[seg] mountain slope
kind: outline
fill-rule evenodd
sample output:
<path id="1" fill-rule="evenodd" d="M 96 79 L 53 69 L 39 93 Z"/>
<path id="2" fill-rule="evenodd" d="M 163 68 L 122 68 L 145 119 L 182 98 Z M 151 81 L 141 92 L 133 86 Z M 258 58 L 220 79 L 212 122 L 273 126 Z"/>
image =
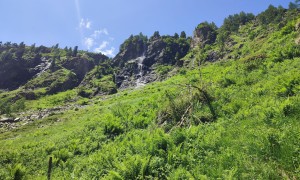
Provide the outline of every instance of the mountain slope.
<path id="1" fill-rule="evenodd" d="M 222 27 L 217 28 L 211 23 L 204 22 L 197 26 L 192 43 L 192 48 L 185 57 L 178 59 L 178 67 L 171 63 L 160 67 L 167 67 L 168 78 L 162 82 L 157 81 L 140 88 L 129 88 L 120 90 L 115 94 L 94 96 L 101 86 L 112 90 L 116 84 L 100 83 L 113 81 L 115 72 L 122 72 L 123 67 L 129 67 L 131 61 L 143 56 L 142 49 L 135 54 L 131 51 L 129 58 L 121 58 L 121 54 L 111 62 L 105 62 L 85 74 L 78 88 L 22 101 L 24 114 L 12 113 L 12 122 L 1 122 L 3 132 L 0 135 L 0 179 L 43 179 L 47 178 L 48 158 L 53 157 L 51 177 L 55 179 L 212 179 L 220 178 L 229 179 L 300 179 L 300 127 L 299 123 L 300 101 L 300 54 L 298 41 L 299 35 L 299 13 L 298 9 L 284 10 L 271 7 L 256 17 L 242 13 L 227 18 Z M 0 93 L 1 99 L 11 98 L 20 92 L 16 91 Z M 23 125 L 22 117 L 41 116 Z M 277 12 L 278 18 L 269 19 L 268 12 Z M 73 70 L 62 70 L 73 78 Z M 133 65 L 131 77 L 139 73 L 134 71 L 137 67 Z M 169 63 L 175 59 L 163 59 Z M 18 109 L 17 103 L 11 107 Z M 232 24 L 237 26 L 227 26 L 227 23 Z M 36 95 L 45 93 L 37 91 Z M 117 62 L 117 70 L 113 64 Z M 8 125 L 9 131 L 3 126 Z M 85 94 L 78 96 L 79 92 Z M 43 112 L 49 112 L 46 116 Z"/>
<path id="2" fill-rule="evenodd" d="M 8 177 L 10 172 L 14 172 L 14 168 L 25 173 L 25 177 L 32 179 L 46 176 L 48 156 L 54 157 L 53 172 L 52 176 L 55 180 L 63 177 L 100 178 L 121 176 L 127 179 L 140 177 L 153 176 L 163 179 L 167 177 L 210 177 L 263 178 L 299 177 L 299 125 L 298 121 L 300 108 L 299 85 L 293 88 L 299 88 L 293 96 L 286 95 L 286 83 L 283 79 L 294 79 L 295 74 L 299 74 L 300 58 L 276 63 L 272 68 L 267 68 L 267 74 L 260 68 L 245 76 L 245 71 L 239 62 L 230 61 L 208 65 L 201 70 L 203 81 L 199 85 L 194 78 L 199 76 L 199 72 L 195 70 L 183 75 L 176 76 L 165 82 L 152 84 L 142 89 L 125 91 L 116 96 L 108 96 L 104 99 L 100 98 L 95 99 L 84 108 L 72 109 L 60 115 L 53 115 L 16 131 L 1 134 L 1 164 L 5 165 L 1 172 L 2 177 Z M 171 115 L 178 109 L 187 110 L 189 105 L 184 103 L 190 98 L 188 87 L 185 82 L 194 82 L 198 87 L 202 83 L 205 89 L 213 98 L 211 104 L 217 115 L 217 119 L 211 119 L 212 115 L 206 103 L 199 99 L 195 102 L 193 111 L 186 114 L 182 124 L 177 123 L 183 121 Z M 170 113 L 171 117 L 165 118 Z M 170 96 L 166 96 L 166 91 Z"/>

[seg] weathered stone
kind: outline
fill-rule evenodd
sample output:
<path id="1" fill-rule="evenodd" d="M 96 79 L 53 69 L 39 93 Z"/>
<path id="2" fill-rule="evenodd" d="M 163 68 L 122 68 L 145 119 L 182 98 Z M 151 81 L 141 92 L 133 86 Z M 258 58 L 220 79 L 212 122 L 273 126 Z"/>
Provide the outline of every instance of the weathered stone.
<path id="1" fill-rule="evenodd" d="M 119 71 L 113 76 L 115 77 L 114 81 L 117 87 L 121 88 L 121 89 L 145 84 L 146 83 L 151 82 L 157 79 L 157 77 L 153 71 L 153 66 L 158 64 L 163 65 L 182 65 L 184 62 L 179 60 L 186 55 L 190 47 L 189 41 L 184 38 L 175 37 L 171 36 L 160 36 L 158 35 L 154 37 L 153 36 L 146 42 L 141 35 L 139 36 L 132 36 L 124 42 L 121 46 L 120 51 L 112 61 L 113 66 L 119 66 Z"/>
<path id="2" fill-rule="evenodd" d="M 212 24 L 209 24 L 206 22 L 199 24 L 197 28 L 195 29 L 193 37 L 191 44 L 191 47 L 194 48 L 197 46 L 199 46 L 202 48 L 207 44 L 213 44 L 215 41 L 217 36 L 216 29 L 214 28 Z"/>
<path id="3" fill-rule="evenodd" d="M 95 67 L 95 65 L 93 61 L 89 61 L 89 60 L 85 58 L 75 57 L 74 57 L 69 59 L 62 64 L 63 67 L 74 72 L 79 80 L 80 81 L 82 80 L 87 73 Z"/>
<path id="4" fill-rule="evenodd" d="M 15 117 L 14 122 L 18 122 L 22 120 L 20 118 L 16 118 Z"/>
<path id="5" fill-rule="evenodd" d="M 34 92 L 30 91 L 22 91 L 24 92 L 20 92 L 18 95 L 25 98 L 27 100 L 35 100 L 36 98 L 36 96 Z"/>
<path id="6" fill-rule="evenodd" d="M 220 54 L 219 56 L 218 52 L 214 51 L 210 51 L 208 54 L 207 58 L 205 59 L 208 61 L 212 62 L 216 61 L 220 59 Z"/>
<path id="7" fill-rule="evenodd" d="M 12 58 L 13 59 L 2 61 L 0 61 L 0 89 L 5 89 L 12 90 L 16 89 L 22 85 L 23 85 L 29 80 L 33 78 L 38 72 L 29 70 L 35 67 L 40 63 L 41 63 L 41 59 L 40 57 L 36 57 L 30 61 L 21 60 Z"/>
<path id="8" fill-rule="evenodd" d="M 14 118 L 4 118 L 0 120 L 0 123 L 14 123 L 14 121 L 15 123 Z"/>

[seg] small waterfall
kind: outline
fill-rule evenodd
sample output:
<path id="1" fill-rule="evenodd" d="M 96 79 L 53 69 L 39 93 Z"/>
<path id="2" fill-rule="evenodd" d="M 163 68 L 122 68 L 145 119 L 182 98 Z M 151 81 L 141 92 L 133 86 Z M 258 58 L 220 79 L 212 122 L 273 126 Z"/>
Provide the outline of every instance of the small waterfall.
<path id="1" fill-rule="evenodd" d="M 51 64 L 52 64 L 51 61 L 48 60 L 44 57 L 41 59 L 42 63 L 38 65 L 34 68 L 36 70 L 40 72 L 36 74 L 35 77 L 38 77 L 50 68 Z"/>
<path id="2" fill-rule="evenodd" d="M 138 67 L 138 71 L 136 83 L 136 88 L 138 88 L 144 86 L 145 86 L 146 83 L 145 82 L 143 79 L 143 66 L 144 68 L 143 62 L 145 58 L 144 54 L 143 56 L 138 57 L 136 60 Z"/>

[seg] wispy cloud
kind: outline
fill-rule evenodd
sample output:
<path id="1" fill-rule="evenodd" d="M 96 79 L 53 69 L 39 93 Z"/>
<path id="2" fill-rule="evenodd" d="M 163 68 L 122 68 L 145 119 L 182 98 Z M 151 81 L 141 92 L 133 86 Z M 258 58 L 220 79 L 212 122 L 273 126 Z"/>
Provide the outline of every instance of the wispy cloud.
<path id="1" fill-rule="evenodd" d="M 110 57 L 114 57 L 115 55 L 114 50 L 115 52 L 115 48 L 114 47 L 110 47 L 112 48 L 106 50 L 102 52 L 103 54 Z"/>
<path id="2" fill-rule="evenodd" d="M 91 24 L 92 24 L 90 20 L 81 18 L 79 25 L 80 28 L 84 28 L 89 29 L 91 28 Z"/>
<path id="3" fill-rule="evenodd" d="M 92 48 L 95 44 L 95 42 L 93 38 L 87 37 L 85 38 L 84 39 L 84 43 L 83 41 L 84 45 L 88 48 L 86 49 L 91 49 L 91 46 Z"/>
<path id="4" fill-rule="evenodd" d="M 76 29 L 79 30 L 82 44 L 87 50 L 92 50 L 97 53 L 101 53 L 107 56 L 111 57 L 115 56 L 115 49 L 113 46 L 109 46 L 110 44 L 114 39 L 114 38 L 109 36 L 109 32 L 107 28 L 101 28 L 97 29 L 92 27 L 92 23 L 93 22 L 88 19 L 81 16 L 79 0 L 74 0 L 75 2 L 76 9 L 78 21 L 78 25 Z M 90 31 L 94 32 L 92 34 L 88 35 L 86 34 L 92 32 Z M 100 43 L 97 42 L 101 41 L 100 42 Z"/>
<path id="5" fill-rule="evenodd" d="M 110 56 L 111 57 L 115 55 L 114 53 L 115 49 L 114 47 L 110 47 L 108 50 L 107 47 L 109 44 L 109 42 L 105 41 L 101 41 L 103 42 L 99 45 L 100 46 L 96 48 L 95 47 L 94 52 L 101 53 L 107 56 Z"/>
<path id="6" fill-rule="evenodd" d="M 115 56 L 115 52 L 114 54 L 115 48 L 113 47 L 109 48 L 111 49 L 100 50 L 100 48 L 95 48 L 94 52 L 99 53 L 101 53 L 107 56 L 111 57 Z"/>
<path id="7" fill-rule="evenodd" d="M 91 36 L 95 38 L 98 38 L 101 34 L 108 35 L 109 35 L 108 30 L 105 28 L 99 30 L 95 30 Z"/>
<path id="8" fill-rule="evenodd" d="M 106 29 L 108 28 L 103 28 L 99 30 L 94 30 L 93 33 L 88 36 L 84 37 L 82 41 L 84 46 L 89 50 L 93 50 L 92 51 L 97 53 L 101 53 L 107 56 L 111 57 L 115 56 L 115 47 L 109 45 L 113 40 L 114 42 L 114 38 L 109 36 L 109 31 Z M 86 27 L 92 27 L 86 23 L 90 22 L 91 21 L 86 21 L 82 19 L 80 23 L 81 30 L 88 29 L 88 28 Z M 91 29 L 89 29 L 89 30 L 93 30 Z"/>
<path id="9" fill-rule="evenodd" d="M 102 50 L 107 47 L 108 44 L 109 46 L 109 42 L 105 41 L 104 41 L 100 44 L 99 49 Z"/>
<path id="10" fill-rule="evenodd" d="M 89 36 L 84 38 L 83 43 L 85 47 L 89 50 L 93 49 L 92 51 L 97 53 L 101 53 L 107 56 L 111 57 L 115 56 L 115 49 L 113 46 L 109 46 L 110 44 L 114 39 L 113 37 L 108 36 L 109 34 L 107 28 L 103 28 L 99 30 L 94 30 L 94 32 Z M 100 34 L 101 36 L 102 34 L 101 39 L 103 39 L 99 42 L 100 38 Z M 97 43 L 98 40 L 99 43 L 98 43 Z"/>

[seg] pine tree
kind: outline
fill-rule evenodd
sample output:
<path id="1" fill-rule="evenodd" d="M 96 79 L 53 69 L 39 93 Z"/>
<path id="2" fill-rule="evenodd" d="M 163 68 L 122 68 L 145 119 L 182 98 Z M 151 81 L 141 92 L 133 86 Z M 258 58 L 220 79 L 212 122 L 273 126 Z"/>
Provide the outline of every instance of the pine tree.
<path id="1" fill-rule="evenodd" d="M 185 31 L 182 31 L 180 35 L 180 38 L 182 38 L 186 39 L 186 35 Z"/>
<path id="2" fill-rule="evenodd" d="M 78 46 L 75 46 L 73 52 L 73 56 L 76 57 L 78 52 Z"/>

